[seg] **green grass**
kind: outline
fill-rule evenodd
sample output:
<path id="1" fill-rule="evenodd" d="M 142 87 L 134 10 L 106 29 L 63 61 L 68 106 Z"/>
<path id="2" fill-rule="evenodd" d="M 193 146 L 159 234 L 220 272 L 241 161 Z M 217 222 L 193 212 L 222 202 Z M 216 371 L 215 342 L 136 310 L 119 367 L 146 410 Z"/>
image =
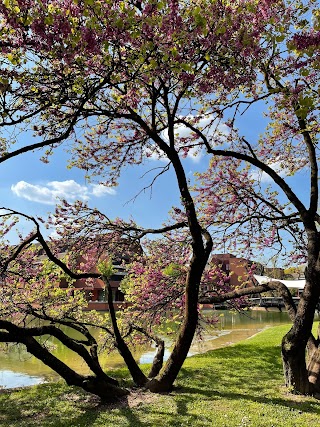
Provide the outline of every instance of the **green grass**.
<path id="1" fill-rule="evenodd" d="M 319 425 L 320 415 L 320 403 L 314 398 L 289 394 L 283 386 L 282 366 L 280 356 L 280 341 L 289 326 L 282 326 L 268 329 L 250 339 L 236 345 L 188 358 L 177 380 L 175 392 L 164 395 L 153 395 L 147 392 L 145 401 L 138 396 L 134 396 L 135 404 L 115 406 L 98 405 L 96 400 L 76 389 L 68 387 L 61 383 L 45 384 L 9 393 L 0 394 L 0 427 L 13 427 L 77 427 L 92 426 L 133 427 L 137 426 L 178 427 L 190 426 L 199 427 L 213 426 L 218 427 L 284 427 L 314 427 Z"/>

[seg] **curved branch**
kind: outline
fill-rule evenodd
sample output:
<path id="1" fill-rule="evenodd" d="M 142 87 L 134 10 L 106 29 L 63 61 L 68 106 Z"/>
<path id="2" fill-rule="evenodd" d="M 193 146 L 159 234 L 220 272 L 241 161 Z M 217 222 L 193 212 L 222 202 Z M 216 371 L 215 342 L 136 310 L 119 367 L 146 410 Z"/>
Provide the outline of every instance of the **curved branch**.
<path id="1" fill-rule="evenodd" d="M 78 111 L 73 118 L 65 132 L 63 133 L 59 136 L 48 140 L 42 141 L 41 142 L 29 145 L 13 151 L 4 155 L 0 157 L 0 164 L 6 161 L 11 158 L 15 157 L 21 154 L 41 148 L 42 148 L 59 143 L 63 141 L 70 136 L 77 121 L 79 116 L 80 116 L 80 111 Z"/>
<path id="2" fill-rule="evenodd" d="M 186 221 L 183 221 L 172 225 L 170 225 L 157 229 L 143 229 L 138 237 L 139 239 L 143 237 L 148 234 L 161 234 L 170 231 L 176 230 L 182 228 L 187 227 L 188 225 Z"/>
<path id="3" fill-rule="evenodd" d="M 274 181 L 282 190 L 290 201 L 295 207 L 301 216 L 303 221 L 307 221 L 308 212 L 305 206 L 292 190 L 285 180 L 278 175 L 273 169 L 261 161 L 256 158 L 250 156 L 246 154 L 241 153 L 230 150 L 217 149 L 213 149 L 208 145 L 206 146 L 208 153 L 219 156 L 230 157 L 245 161 L 257 167 L 270 176 Z"/>
<path id="4" fill-rule="evenodd" d="M 109 307 L 109 311 L 112 324 L 114 332 L 115 342 L 115 346 L 124 360 L 136 385 L 143 386 L 148 382 L 146 377 L 139 367 L 126 343 L 125 342 L 121 334 L 119 329 L 114 307 L 112 295 L 112 290 L 109 279 L 102 275 L 102 279 L 105 285 L 107 292 L 107 300 Z"/>
<path id="5" fill-rule="evenodd" d="M 288 312 L 290 319 L 294 321 L 297 310 L 291 294 L 287 287 L 283 283 L 279 281 L 270 281 L 269 283 L 251 287 L 249 288 L 239 288 L 221 295 L 217 295 L 206 298 L 207 297 L 201 298 L 200 303 L 219 303 L 224 302 L 228 300 L 259 293 L 263 293 L 272 290 L 278 291 L 279 295 L 283 298 L 285 306 Z"/>
<path id="6" fill-rule="evenodd" d="M 15 260 L 25 247 L 32 243 L 36 238 L 37 237 L 37 233 L 36 233 L 34 234 L 33 234 L 19 245 L 15 251 L 12 255 L 12 256 L 7 259 L 1 266 L 1 273 L 4 274 L 8 267 L 10 263 L 14 260 Z"/>
<path id="7" fill-rule="evenodd" d="M 8 321 L 0 320 L 0 328 L 6 329 L 16 339 L 21 332 L 26 337 L 32 337 L 48 335 L 54 336 L 56 338 L 63 344 L 71 350 L 79 355 L 86 363 L 92 372 L 109 382 L 115 385 L 119 383 L 105 374 L 100 365 L 96 352 L 97 344 L 94 338 L 90 341 L 82 341 L 71 338 L 60 329 L 53 325 L 44 325 L 40 327 L 20 328 Z M 85 345 L 90 346 L 90 353 L 84 346 Z M 16 340 L 15 339 L 15 342 L 22 342 Z"/>
<path id="8" fill-rule="evenodd" d="M 54 144 L 59 143 L 65 140 L 69 137 L 73 130 L 79 118 L 83 112 L 84 107 L 91 97 L 93 97 L 108 81 L 112 73 L 112 68 L 106 77 L 95 87 L 86 93 L 73 115 L 68 127 L 60 136 L 47 140 L 37 143 L 26 146 L 6 154 L 0 157 L 0 164 L 11 158 L 15 157 L 21 154 L 38 149 L 39 148 L 43 148 Z"/>
<path id="9" fill-rule="evenodd" d="M 28 351 L 56 372 L 63 378 L 67 381 L 68 384 L 72 384 L 81 386 L 82 380 L 83 382 L 83 377 L 70 368 L 63 362 L 52 354 L 44 347 L 35 340 L 31 334 L 27 334 L 25 328 L 19 327 L 15 325 L 8 321 L 0 321 L 0 328 L 6 329 L 16 343 L 21 343 L 26 345 Z M 2 332 L 2 337 L 2 338 L 6 338 L 6 334 Z"/>
<path id="10" fill-rule="evenodd" d="M 66 264 L 53 254 L 44 238 L 43 237 L 40 231 L 41 230 L 38 230 L 37 235 L 37 239 L 42 246 L 49 260 L 53 262 L 63 270 L 67 275 L 73 279 L 94 278 L 101 278 L 101 274 L 99 273 L 75 273 L 70 269 L 68 268 Z"/>
<path id="11" fill-rule="evenodd" d="M 165 341 L 160 338 L 154 335 L 147 332 L 144 328 L 134 325 L 130 325 L 132 330 L 135 330 L 146 336 L 149 339 L 155 342 L 156 343 L 157 351 L 154 357 L 151 369 L 148 375 L 148 378 L 154 378 L 157 376 L 161 369 L 163 365 L 163 361 L 165 348 Z"/>

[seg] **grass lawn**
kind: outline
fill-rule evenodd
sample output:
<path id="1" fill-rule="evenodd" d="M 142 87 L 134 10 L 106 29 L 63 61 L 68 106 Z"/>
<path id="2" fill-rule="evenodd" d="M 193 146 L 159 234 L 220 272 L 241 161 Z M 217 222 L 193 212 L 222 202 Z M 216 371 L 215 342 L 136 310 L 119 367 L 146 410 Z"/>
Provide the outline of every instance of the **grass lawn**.
<path id="1" fill-rule="evenodd" d="M 164 395 L 137 392 L 132 394 L 127 401 L 113 406 L 99 405 L 97 399 L 74 388 L 68 387 L 61 383 L 45 384 L 17 391 L 0 393 L 0 427 L 60 427 L 109 426 L 116 427 L 155 426 L 160 427 L 173 426 L 182 427 L 186 426 L 243 427 L 314 427 L 320 425 L 320 402 L 313 398 L 289 394 L 283 386 L 282 365 L 280 357 L 280 346 L 281 338 L 289 326 L 280 326 L 265 330 L 252 338 L 235 345 L 188 358 L 178 378 L 174 392 Z"/>

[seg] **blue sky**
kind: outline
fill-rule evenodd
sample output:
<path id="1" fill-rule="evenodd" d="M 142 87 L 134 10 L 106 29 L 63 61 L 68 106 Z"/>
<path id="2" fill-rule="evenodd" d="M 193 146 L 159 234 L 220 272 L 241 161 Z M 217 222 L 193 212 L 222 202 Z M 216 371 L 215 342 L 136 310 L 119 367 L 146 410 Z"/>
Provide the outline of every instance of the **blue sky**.
<path id="1" fill-rule="evenodd" d="M 99 186 L 97 180 L 90 183 L 85 179 L 85 173 L 77 168 L 67 169 L 68 154 L 60 147 L 51 158 L 49 164 L 45 164 L 39 160 L 42 152 L 27 153 L 1 164 L 0 171 L 0 188 L 1 206 L 17 210 L 32 216 L 45 216 L 50 212 L 54 211 L 55 203 L 59 203 L 59 197 L 64 198 L 71 202 L 77 198 L 87 201 L 90 207 L 96 207 L 112 218 L 118 216 L 126 219 L 133 218 L 141 225 L 145 227 L 160 227 L 167 218 L 167 213 L 173 205 L 176 206 L 180 204 L 180 200 L 176 182 L 171 169 L 165 173 L 153 184 L 152 191 L 148 189 L 141 191 L 145 187 L 149 185 L 156 171 L 150 170 L 156 167 L 163 167 L 166 163 L 162 160 L 149 160 L 145 165 L 137 166 L 129 166 L 124 169 L 118 186 L 113 188 Z M 203 170 L 207 160 L 203 161 L 186 159 L 185 164 L 187 174 L 192 178 L 194 170 Z"/>
<path id="2" fill-rule="evenodd" d="M 140 226 L 159 228 L 167 218 L 167 213 L 173 205 L 180 206 L 180 201 L 176 182 L 172 169 L 161 176 L 153 185 L 152 192 L 148 189 L 135 197 L 143 188 L 149 185 L 155 172 L 145 173 L 156 167 L 160 167 L 166 164 L 163 160 L 150 159 L 146 164 L 139 166 L 129 166 L 123 170 L 118 186 L 112 189 L 98 185 L 98 182 L 87 183 L 84 171 L 74 168 L 70 170 L 66 167 L 68 155 L 63 148 L 59 148 L 51 158 L 49 164 L 45 164 L 39 160 L 42 152 L 27 153 L 1 164 L 0 171 L 0 189 L 1 205 L 13 209 L 20 211 L 32 216 L 46 216 L 48 212 L 54 211 L 55 205 L 59 198 L 66 198 L 70 203 L 77 198 L 86 200 L 91 207 L 96 207 L 111 218 L 118 217 L 126 219 L 133 218 Z M 247 112 L 241 121 L 242 131 L 250 140 L 256 139 L 265 126 L 261 111 L 256 109 Z M 195 157 L 191 156 L 184 160 L 186 173 L 191 180 L 195 171 L 203 171 L 208 163 L 208 156 Z M 302 195 L 308 193 L 308 176 L 306 172 L 301 172 L 297 177 L 288 177 L 287 182 Z M 34 142 L 27 134 L 24 144 Z M 27 232 L 29 227 L 22 223 L 23 231 Z M 268 178 L 263 175 L 262 180 Z M 11 239 L 16 240 L 12 234 Z"/>

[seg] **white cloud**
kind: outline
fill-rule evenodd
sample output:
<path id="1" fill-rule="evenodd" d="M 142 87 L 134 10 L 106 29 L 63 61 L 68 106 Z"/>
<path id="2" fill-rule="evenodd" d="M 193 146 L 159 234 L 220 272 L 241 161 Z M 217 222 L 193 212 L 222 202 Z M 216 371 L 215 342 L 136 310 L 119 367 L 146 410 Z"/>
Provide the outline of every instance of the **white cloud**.
<path id="1" fill-rule="evenodd" d="M 277 161 L 270 163 L 268 166 L 274 170 L 280 177 L 285 178 L 285 177 L 290 175 L 291 173 L 290 168 L 284 166 L 282 161 Z M 273 179 L 266 173 L 258 169 L 253 169 L 250 175 L 253 180 L 258 181 L 264 183 L 269 183 L 273 182 Z"/>
<path id="2" fill-rule="evenodd" d="M 169 161 L 167 157 L 165 155 L 163 151 L 158 148 L 154 147 L 151 148 L 145 148 L 144 150 L 144 154 L 148 159 L 156 161 L 163 161 L 168 163 Z"/>
<path id="3" fill-rule="evenodd" d="M 199 119 L 194 125 L 197 129 L 201 130 L 212 144 L 211 137 L 215 136 L 221 141 L 226 142 L 225 137 L 229 132 L 229 128 L 224 124 L 218 124 L 214 116 L 208 116 Z M 200 162 L 204 154 L 203 149 L 201 145 L 202 141 L 200 138 L 194 140 L 194 144 L 199 144 L 199 146 L 192 147 L 188 151 L 186 157 L 196 163 Z M 187 138 L 193 136 L 192 130 L 184 124 L 175 125 L 175 135 L 179 143 L 179 138 Z M 155 147 L 153 148 L 149 148 L 145 150 L 145 154 L 149 159 L 154 160 L 168 161 L 168 160 L 162 151 Z M 164 130 L 162 134 L 163 138 L 168 141 L 168 131 Z M 190 119 L 190 123 L 193 124 L 194 119 L 193 115 L 185 118 L 186 120 Z M 185 144 L 182 140 L 179 147 L 181 147 L 180 151 L 183 155 L 183 148 Z"/>
<path id="4" fill-rule="evenodd" d="M 60 197 L 67 200 L 74 200 L 78 199 L 85 200 L 89 200 L 91 196 L 102 197 L 107 194 L 112 195 L 116 194 L 115 190 L 99 184 L 95 184 L 88 186 L 81 185 L 73 180 L 68 180 L 64 181 L 53 181 L 49 182 L 45 185 L 35 185 L 24 181 L 20 181 L 10 187 L 13 193 L 19 197 L 24 198 L 30 201 L 51 205 L 55 205 Z"/>
<path id="5" fill-rule="evenodd" d="M 112 195 L 116 195 L 116 190 L 114 190 L 114 189 L 101 184 L 93 184 L 92 187 L 92 195 L 96 196 L 97 197 L 101 197 L 107 194 Z"/>
<path id="6" fill-rule="evenodd" d="M 255 181 L 262 182 L 264 183 L 273 182 L 273 179 L 267 174 L 258 169 L 253 169 L 250 173 L 250 178 L 254 180 Z"/>
<path id="7" fill-rule="evenodd" d="M 188 151 L 187 158 L 188 158 L 192 160 L 193 162 L 198 163 L 199 163 L 202 158 L 204 153 L 202 148 L 199 149 L 198 147 L 193 147 Z"/>

